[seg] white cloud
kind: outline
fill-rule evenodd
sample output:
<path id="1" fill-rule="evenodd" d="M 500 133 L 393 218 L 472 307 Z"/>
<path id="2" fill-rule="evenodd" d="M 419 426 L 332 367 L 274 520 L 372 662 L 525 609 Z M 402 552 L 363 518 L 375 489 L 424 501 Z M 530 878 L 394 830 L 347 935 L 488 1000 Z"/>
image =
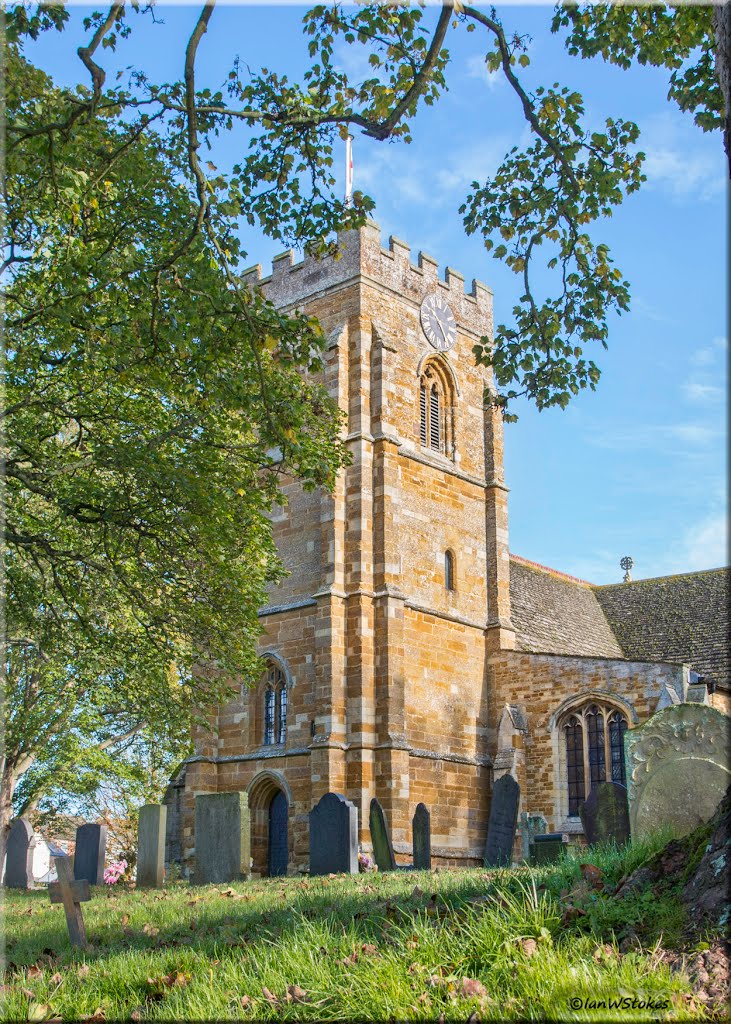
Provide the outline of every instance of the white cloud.
<path id="1" fill-rule="evenodd" d="M 725 395 L 724 389 L 715 385 L 706 384 L 691 380 L 682 385 L 682 390 L 687 400 L 691 402 L 704 403 L 714 403 L 720 401 Z"/>
<path id="2" fill-rule="evenodd" d="M 727 338 L 720 336 L 713 338 L 710 344 L 694 351 L 691 356 L 691 363 L 700 366 L 707 366 L 715 363 L 718 358 L 724 356 L 727 348 Z"/>
<path id="3" fill-rule="evenodd" d="M 685 446 L 699 447 L 710 446 L 718 441 L 721 436 L 720 428 L 697 422 L 688 422 L 662 425 L 645 425 L 641 424 L 621 426 L 611 430 L 604 429 L 587 434 L 587 442 L 601 448 L 624 450 L 659 450 L 676 449 L 679 442 Z"/>
<path id="4" fill-rule="evenodd" d="M 716 197 L 725 189 L 725 171 L 723 150 L 714 134 L 713 138 L 706 140 L 695 126 L 683 121 L 676 113 L 664 112 L 649 121 L 639 140 L 639 147 L 647 154 L 643 169 L 648 179 L 648 185 L 661 188 L 677 200 L 705 201 Z"/>
<path id="5" fill-rule="evenodd" d="M 729 525 L 728 517 L 723 514 L 709 516 L 688 530 L 683 539 L 683 556 L 680 564 L 687 567 L 686 571 L 723 566 L 728 564 L 728 547 Z"/>
<path id="6" fill-rule="evenodd" d="M 506 80 L 504 73 L 501 69 L 494 71 L 488 71 L 486 63 L 485 57 L 479 54 L 476 54 L 469 57 L 465 63 L 466 76 L 473 79 L 477 79 L 486 83 L 491 92 L 505 84 Z"/>

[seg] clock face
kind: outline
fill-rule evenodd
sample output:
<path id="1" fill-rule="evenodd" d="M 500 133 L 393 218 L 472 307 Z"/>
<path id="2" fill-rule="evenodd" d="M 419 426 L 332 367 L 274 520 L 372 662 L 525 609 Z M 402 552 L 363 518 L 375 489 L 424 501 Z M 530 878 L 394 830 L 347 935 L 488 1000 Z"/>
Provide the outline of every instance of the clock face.
<path id="1" fill-rule="evenodd" d="M 431 295 L 424 299 L 421 306 L 420 315 L 422 327 L 427 338 L 432 346 L 439 351 L 447 351 L 455 344 L 457 334 L 455 318 L 447 302 L 438 295 Z"/>

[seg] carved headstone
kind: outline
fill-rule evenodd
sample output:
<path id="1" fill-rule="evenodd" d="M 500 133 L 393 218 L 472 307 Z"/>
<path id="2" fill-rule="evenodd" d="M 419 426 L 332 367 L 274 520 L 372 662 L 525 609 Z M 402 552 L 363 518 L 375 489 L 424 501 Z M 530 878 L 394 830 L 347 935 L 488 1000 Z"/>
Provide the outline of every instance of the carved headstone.
<path id="1" fill-rule="evenodd" d="M 77 828 L 74 858 L 74 879 L 79 880 L 87 880 L 90 885 L 101 885 L 103 880 L 107 838 L 107 825 L 87 823 Z"/>
<path id="2" fill-rule="evenodd" d="M 601 782 L 592 788 L 590 795 L 579 807 L 579 812 L 587 842 L 591 845 L 602 842 L 614 842 L 619 846 L 628 841 L 630 833 L 629 824 L 629 813 L 626 788 L 618 783 L 610 782 Z"/>
<path id="3" fill-rule="evenodd" d="M 431 870 L 431 846 L 430 813 L 423 803 L 418 803 L 412 822 L 412 839 L 414 868 L 418 870 Z"/>
<path id="4" fill-rule="evenodd" d="M 484 862 L 486 867 L 509 866 L 512 861 L 512 855 L 518 817 L 520 794 L 520 786 L 512 776 L 504 775 L 493 785 Z"/>
<path id="5" fill-rule="evenodd" d="M 319 875 L 343 872 L 353 874 L 358 874 L 358 823 L 357 808 L 340 794 L 326 793 L 309 813 L 310 875 Z"/>
<path id="6" fill-rule="evenodd" d="M 248 878 L 250 874 L 250 821 L 247 795 L 241 791 L 199 795 L 195 799 L 195 855 L 196 859 L 195 884 L 224 883 Z"/>
<path id="7" fill-rule="evenodd" d="M 390 834 L 382 807 L 377 799 L 373 798 L 370 805 L 369 824 L 374 857 L 379 871 L 391 871 L 396 869 L 396 863 Z"/>
<path id="8" fill-rule="evenodd" d="M 167 809 L 165 805 L 149 804 L 141 807 L 139 813 L 136 881 L 138 886 L 158 888 L 163 886 Z"/>
<path id="9" fill-rule="evenodd" d="M 33 855 L 36 843 L 36 838 L 32 827 L 26 819 L 22 817 L 15 819 L 8 836 L 6 847 L 6 861 L 4 881 L 4 885 L 9 888 L 27 889 L 33 885 Z"/>
<path id="10" fill-rule="evenodd" d="M 625 759 L 628 788 L 629 816 L 632 835 L 637 836 L 651 831 L 658 826 L 671 825 L 677 835 L 684 835 L 711 818 L 731 781 L 728 759 L 731 719 L 716 709 L 698 704 L 678 704 L 659 711 L 640 727 L 628 730 L 625 736 Z"/>

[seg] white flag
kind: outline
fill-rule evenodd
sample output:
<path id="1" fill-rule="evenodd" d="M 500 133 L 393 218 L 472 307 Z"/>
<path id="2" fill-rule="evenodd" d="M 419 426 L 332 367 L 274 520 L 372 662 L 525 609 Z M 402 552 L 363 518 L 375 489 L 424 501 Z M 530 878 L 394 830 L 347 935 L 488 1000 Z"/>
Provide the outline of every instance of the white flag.
<path id="1" fill-rule="evenodd" d="M 352 147 L 353 136 L 348 135 L 346 142 L 346 171 L 345 194 L 345 205 L 350 206 L 352 202 L 353 188 L 353 170 Z"/>

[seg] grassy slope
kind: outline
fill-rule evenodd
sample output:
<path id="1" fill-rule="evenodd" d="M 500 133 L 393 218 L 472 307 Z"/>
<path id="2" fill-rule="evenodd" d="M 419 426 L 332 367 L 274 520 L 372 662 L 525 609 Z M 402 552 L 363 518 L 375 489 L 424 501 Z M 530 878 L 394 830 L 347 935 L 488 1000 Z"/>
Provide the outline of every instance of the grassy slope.
<path id="1" fill-rule="evenodd" d="M 199 888 L 178 884 L 162 892 L 97 889 L 84 911 L 91 948 L 85 952 L 70 950 L 62 907 L 51 907 L 46 892 L 6 894 L 7 973 L 5 978 L 3 1020 L 80 1019 L 101 1008 L 106 1019 L 278 1019 L 307 1020 L 466 1019 L 475 1011 L 481 1020 L 516 1018 L 563 1020 L 707 1019 L 707 1011 L 690 997 L 690 981 L 661 963 L 660 942 L 677 942 L 684 923 L 674 893 L 643 893 L 622 902 L 595 890 L 582 879 L 579 862 L 570 858 L 557 866 L 538 870 L 407 872 L 385 875 L 276 880 Z M 622 852 L 593 851 L 590 858 L 611 885 L 649 853 L 647 846 Z M 572 1009 L 570 999 L 624 999 L 667 1001 L 668 1009 Z M 630 952 L 618 952 L 634 932 L 639 938 Z"/>

